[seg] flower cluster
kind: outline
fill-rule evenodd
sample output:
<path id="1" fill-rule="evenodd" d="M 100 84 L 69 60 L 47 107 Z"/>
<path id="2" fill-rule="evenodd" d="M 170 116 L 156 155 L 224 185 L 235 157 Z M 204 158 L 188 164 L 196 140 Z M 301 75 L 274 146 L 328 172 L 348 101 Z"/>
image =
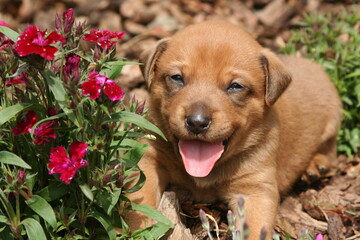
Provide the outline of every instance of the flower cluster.
<path id="1" fill-rule="evenodd" d="M 118 40 L 122 38 L 124 34 L 124 32 L 113 32 L 106 30 L 93 29 L 90 33 L 85 35 L 84 38 L 84 40 L 96 43 L 99 46 L 103 49 L 109 49 L 113 47 L 118 41 Z"/>
<path id="2" fill-rule="evenodd" d="M 81 57 L 73 53 L 65 55 L 65 63 L 62 69 L 62 74 L 64 83 L 71 83 L 75 88 L 82 89 L 82 95 L 88 95 L 92 101 L 100 97 L 102 92 L 112 101 L 117 101 L 121 100 L 124 94 L 120 86 L 115 83 L 115 81 L 107 77 L 96 72 L 91 72 L 83 83 L 78 86 L 81 76 L 80 67 Z M 65 43 L 67 38 L 61 35 L 56 31 L 52 31 L 48 35 L 46 31 L 41 31 L 39 26 L 34 26 L 30 25 L 25 30 L 18 38 L 15 43 L 8 39 L 2 34 L 0 36 L 3 40 L 1 47 L 4 49 L 13 45 L 13 51 L 22 57 L 34 54 L 38 55 L 46 60 L 54 60 L 56 52 L 59 50 L 55 45 L 58 43 Z M 33 111 L 28 111 L 25 115 L 16 125 L 11 132 L 16 135 L 32 133 L 34 137 L 34 142 L 37 146 L 49 142 L 57 137 L 53 127 L 58 122 L 55 120 L 48 121 L 39 125 L 32 131 L 32 129 L 38 121 L 38 115 Z M 79 168 L 87 165 L 82 159 L 66 158 L 64 154 L 66 149 L 58 147 L 51 151 L 50 162 L 49 166 L 50 170 L 50 174 L 58 173 L 61 175 L 60 179 L 69 184 Z M 104 49 L 110 49 L 118 41 L 113 39 L 121 39 L 123 32 L 111 32 L 107 30 L 100 30 L 96 29 L 91 31 L 91 33 L 84 35 L 83 40 L 94 42 Z M 57 15 L 55 23 L 57 29 L 61 29 L 65 34 L 69 34 L 74 24 L 74 19 L 73 10 L 71 9 L 63 13 L 62 18 Z M 28 81 L 29 73 L 24 72 L 19 75 L 6 81 L 6 86 L 9 87 L 15 85 L 24 84 Z M 0 26 L 7 26 L 5 22 L 0 22 Z M 76 152 L 77 147 L 71 147 L 69 148 Z"/>
<path id="3" fill-rule="evenodd" d="M 102 91 L 103 92 L 108 96 L 108 98 L 112 101 L 119 100 L 123 97 L 123 93 L 124 94 L 122 90 L 113 80 L 109 79 L 105 76 L 101 75 L 100 74 L 96 72 L 92 72 L 88 77 L 87 81 L 80 85 L 83 91 L 83 95 L 89 95 L 90 99 L 94 100 L 100 97 Z"/>
<path id="4" fill-rule="evenodd" d="M 123 100 L 124 92 L 115 80 L 120 77 L 123 66 L 130 63 L 121 58 L 115 57 L 116 44 L 122 37 L 124 33 L 96 29 L 89 32 L 84 23 L 75 23 L 74 10 L 70 9 L 62 14 L 57 14 L 55 18 L 55 30 L 44 30 L 39 26 L 30 25 L 20 34 L 10 29 L 4 22 L 0 22 L 0 180 L 0 219 L 3 224 L 0 229 L 0 235 L 6 239 L 95 239 L 99 236 L 108 235 L 108 239 L 137 239 L 148 236 L 149 232 L 144 231 L 133 236 L 124 220 L 123 216 L 129 201 L 124 195 L 125 191 L 135 192 L 144 184 L 145 178 L 137 165 L 147 146 L 134 140 L 150 134 L 144 130 L 150 130 L 162 136 L 161 132 L 153 125 L 141 116 L 144 112 L 144 103 L 140 104 L 133 100 L 126 104 Z M 134 186 L 125 190 L 124 184 L 134 180 L 134 174 L 140 177 Z M 116 234 L 115 228 L 123 229 L 122 233 Z M 82 46 L 93 46 L 93 49 L 82 48 Z M 81 44 L 89 41 L 97 44 Z"/>

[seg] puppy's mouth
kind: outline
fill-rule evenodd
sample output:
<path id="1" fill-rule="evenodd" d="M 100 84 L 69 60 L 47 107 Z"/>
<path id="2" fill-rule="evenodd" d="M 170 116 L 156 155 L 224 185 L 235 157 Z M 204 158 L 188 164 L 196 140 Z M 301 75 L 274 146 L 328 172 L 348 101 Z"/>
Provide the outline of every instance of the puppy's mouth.
<path id="1" fill-rule="evenodd" d="M 225 150 L 228 140 L 217 142 L 208 142 L 197 140 L 179 140 L 178 145 L 180 154 L 182 158 L 183 163 L 188 174 L 194 177 L 206 177 L 211 171 L 216 163 L 220 158 Z"/>

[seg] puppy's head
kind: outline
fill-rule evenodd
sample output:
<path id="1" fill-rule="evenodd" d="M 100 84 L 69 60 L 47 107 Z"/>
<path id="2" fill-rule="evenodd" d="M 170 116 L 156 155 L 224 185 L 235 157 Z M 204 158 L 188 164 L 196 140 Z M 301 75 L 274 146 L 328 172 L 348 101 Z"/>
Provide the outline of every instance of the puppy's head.
<path id="1" fill-rule="evenodd" d="M 187 172 L 191 175 L 197 177 L 205 177 L 210 173 L 215 165 L 224 162 L 261 141 L 263 133 L 269 124 L 267 120 L 268 111 L 284 91 L 290 82 L 290 76 L 278 58 L 269 51 L 261 47 L 252 37 L 235 26 L 221 21 L 211 21 L 190 26 L 178 32 L 171 38 L 160 41 L 155 49 L 143 54 L 140 60 L 143 64 L 142 71 L 147 83 L 150 93 L 150 116 L 152 120 L 165 134 L 181 157 Z"/>

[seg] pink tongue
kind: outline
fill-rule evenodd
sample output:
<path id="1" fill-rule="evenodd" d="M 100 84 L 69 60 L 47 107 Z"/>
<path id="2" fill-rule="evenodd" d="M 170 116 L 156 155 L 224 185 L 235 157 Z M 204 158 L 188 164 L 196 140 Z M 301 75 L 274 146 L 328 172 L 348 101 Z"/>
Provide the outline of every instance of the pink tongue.
<path id="1" fill-rule="evenodd" d="M 223 146 L 222 142 L 212 143 L 201 141 L 194 140 L 186 141 L 180 140 L 178 145 L 183 162 L 186 170 L 189 175 L 196 177 L 206 177 L 211 171 L 213 167 L 217 161 L 221 156 L 224 150 L 224 146 Z"/>

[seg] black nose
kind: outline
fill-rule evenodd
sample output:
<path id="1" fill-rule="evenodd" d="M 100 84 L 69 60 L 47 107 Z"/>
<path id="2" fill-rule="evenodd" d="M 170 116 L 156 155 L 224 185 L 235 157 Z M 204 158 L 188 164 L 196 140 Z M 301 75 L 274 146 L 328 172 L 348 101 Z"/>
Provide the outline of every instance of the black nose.
<path id="1" fill-rule="evenodd" d="M 185 119 L 185 123 L 188 130 L 195 134 L 198 134 L 206 132 L 209 129 L 211 122 L 210 118 L 202 114 L 192 114 L 194 115 L 190 115 Z"/>

